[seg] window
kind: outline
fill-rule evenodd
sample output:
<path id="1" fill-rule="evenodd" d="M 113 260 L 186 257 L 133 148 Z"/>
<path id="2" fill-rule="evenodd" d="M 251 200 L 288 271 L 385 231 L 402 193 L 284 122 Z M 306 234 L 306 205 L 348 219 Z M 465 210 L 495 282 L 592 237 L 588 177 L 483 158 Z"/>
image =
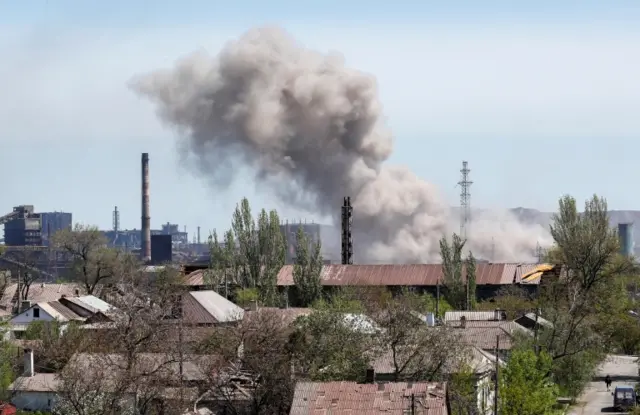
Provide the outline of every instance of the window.
<path id="1" fill-rule="evenodd" d="M 39 310 L 40 312 L 39 308 L 34 308 L 33 311 L 33 318 L 39 318 L 40 315 Z"/>

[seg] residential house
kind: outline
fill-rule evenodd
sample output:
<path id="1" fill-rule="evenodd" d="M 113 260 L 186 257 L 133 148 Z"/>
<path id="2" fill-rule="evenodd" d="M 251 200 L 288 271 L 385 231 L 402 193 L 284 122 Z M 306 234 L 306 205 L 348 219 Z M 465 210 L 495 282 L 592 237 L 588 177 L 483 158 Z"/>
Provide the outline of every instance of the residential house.
<path id="1" fill-rule="evenodd" d="M 86 290 L 81 284 L 67 283 L 56 284 L 40 283 L 34 283 L 30 285 L 28 290 L 16 283 L 13 283 L 6 286 L 0 296 L 0 309 L 5 313 L 15 314 L 31 307 L 32 304 L 43 302 L 55 301 L 64 296 L 72 297 L 86 294 Z"/>
<path id="2" fill-rule="evenodd" d="M 17 315 L 11 318 L 8 323 L 8 329 L 5 335 L 5 339 L 21 339 L 31 323 L 36 322 L 52 323 L 53 322 L 62 323 L 61 330 L 68 323 L 73 321 L 78 322 L 84 321 L 83 317 L 75 313 L 58 301 L 52 301 L 50 302 L 39 302 Z"/>
<path id="3" fill-rule="evenodd" d="M 54 407 L 58 398 L 56 390 L 58 384 L 57 375 L 52 373 L 36 373 L 34 363 L 34 355 L 32 350 L 26 349 L 24 355 L 24 373 L 19 377 L 9 386 L 9 390 L 12 391 L 11 403 L 21 410 L 28 411 L 43 411 L 47 412 L 51 411 Z"/>
<path id="4" fill-rule="evenodd" d="M 553 323 L 545 319 L 538 314 L 534 313 L 526 313 L 526 314 L 516 319 L 515 318 L 515 322 L 521 326 L 530 330 L 543 329 L 550 329 L 554 327 Z"/>
<path id="5" fill-rule="evenodd" d="M 236 324 L 240 323 L 244 319 L 245 310 L 231 302 L 211 289 L 206 291 L 191 291 L 182 294 L 179 301 L 170 309 L 164 310 L 158 308 L 158 325 L 165 325 L 158 331 L 157 335 L 162 337 L 162 341 L 154 344 L 149 343 L 149 352 L 160 352 L 171 346 L 179 343 L 188 350 L 195 351 L 202 341 L 214 334 L 217 327 Z M 86 330 L 91 330 L 95 336 L 105 339 L 118 337 L 109 335 L 119 328 L 120 317 L 124 315 L 122 310 L 113 309 L 108 311 L 98 311 L 86 320 L 80 328 Z M 104 347 L 112 348 L 111 344 Z M 148 307 L 155 307 L 150 303 Z M 138 298 L 131 301 L 140 301 Z"/>
<path id="6" fill-rule="evenodd" d="M 55 301 L 41 302 L 36 303 L 12 318 L 8 322 L 8 330 L 5 334 L 5 338 L 10 339 L 20 339 L 30 324 L 36 321 L 47 322 L 51 322 L 55 321 L 62 324 L 61 330 L 64 330 L 68 322 L 83 322 L 89 317 L 102 310 L 106 312 L 113 307 L 98 298 L 90 295 L 88 296 L 74 297 L 68 297 L 64 296 Z"/>
<path id="7" fill-rule="evenodd" d="M 469 371 L 475 376 L 475 389 L 477 397 L 477 406 L 479 414 L 485 415 L 490 415 L 494 396 L 493 389 L 493 381 L 495 373 L 496 364 L 504 365 L 503 361 L 496 358 L 493 354 L 474 346 L 471 346 L 465 349 L 463 353 L 452 361 L 448 362 L 443 362 L 442 368 L 445 378 L 449 378 L 455 375 Z M 376 358 L 372 363 L 371 368 L 376 382 L 384 382 L 396 380 L 396 372 L 392 352 L 390 351 Z"/>
<path id="8" fill-rule="evenodd" d="M 123 368 L 127 366 L 124 355 L 78 353 L 71 358 L 65 369 L 74 374 L 67 384 L 58 374 L 48 373 L 33 373 L 33 352 L 25 353 L 25 373 L 16 379 L 10 387 L 13 393 L 12 403 L 19 409 L 28 410 L 51 411 L 60 400 L 68 394 L 87 394 L 92 392 L 111 393 L 122 378 Z M 208 376 L 207 371 L 212 370 L 217 361 L 215 357 L 199 355 L 185 355 L 181 357 L 168 354 L 143 353 L 136 356 L 133 365 L 136 369 L 133 375 L 135 379 L 127 389 L 122 399 L 124 405 L 129 405 L 137 399 L 146 401 L 162 407 L 169 402 L 175 403 L 179 396 L 186 405 L 191 407 L 198 396 L 198 387 L 207 382 Z"/>
<path id="9" fill-rule="evenodd" d="M 361 384 L 353 382 L 298 382 L 296 385 L 290 415 L 305 415 L 319 413 L 352 414 L 368 414 L 403 415 L 407 414 L 422 415 L 449 415 L 446 383 L 412 382 L 370 383 Z"/>

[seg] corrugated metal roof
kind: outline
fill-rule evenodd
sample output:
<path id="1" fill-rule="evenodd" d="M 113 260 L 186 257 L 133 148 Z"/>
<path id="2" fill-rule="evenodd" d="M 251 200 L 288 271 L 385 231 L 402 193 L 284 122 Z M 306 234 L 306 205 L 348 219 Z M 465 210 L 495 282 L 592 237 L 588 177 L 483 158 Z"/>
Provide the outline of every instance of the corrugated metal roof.
<path id="1" fill-rule="evenodd" d="M 494 328 L 496 327 L 501 328 L 511 335 L 513 335 L 517 330 L 523 333 L 532 335 L 532 332 L 514 321 L 507 321 L 503 320 L 499 321 L 494 320 L 490 321 L 465 321 L 465 328 Z M 444 323 L 449 327 L 456 328 L 461 328 L 461 321 L 451 320 Z"/>
<path id="2" fill-rule="evenodd" d="M 390 265 L 350 265 L 332 264 L 323 266 L 321 277 L 323 285 L 330 286 L 361 286 L 365 285 L 382 286 L 437 286 L 439 279 L 442 283 L 442 266 L 438 264 Z M 480 285 L 508 285 L 518 281 L 516 276 L 522 274 L 522 266 L 534 266 L 534 264 L 490 264 L 477 264 L 476 271 L 476 283 Z M 279 271 L 277 279 L 279 286 L 287 286 L 294 285 L 293 278 L 293 265 L 286 265 Z"/>
<path id="3" fill-rule="evenodd" d="M 449 322 L 460 321 L 463 316 L 466 321 L 496 321 L 501 319 L 501 313 L 500 318 L 496 318 L 496 311 L 446 311 L 444 317 L 444 321 L 448 323 Z"/>
<path id="4" fill-rule="evenodd" d="M 54 318 L 59 321 L 64 322 L 72 320 L 85 320 L 80 316 L 78 315 L 58 301 L 53 301 L 45 303 L 37 303 L 34 307 L 38 307 Z"/>
<path id="5" fill-rule="evenodd" d="M 87 295 L 85 296 L 81 296 L 76 298 L 76 300 L 83 304 L 96 310 L 102 312 L 107 312 L 113 308 L 110 304 L 104 301 L 99 298 L 92 295 Z"/>
<path id="6" fill-rule="evenodd" d="M 242 320 L 244 313 L 243 309 L 212 290 L 208 290 L 206 291 L 193 291 L 188 293 L 188 295 L 193 297 L 197 302 L 201 306 L 212 316 L 215 318 L 216 322 L 229 322 Z M 185 313 L 184 308 L 182 313 Z"/>
<path id="7" fill-rule="evenodd" d="M 411 409 L 411 399 L 412 395 L 419 404 L 417 414 L 432 415 L 447 415 L 446 396 L 446 383 L 408 382 L 396 382 L 372 384 L 360 384 L 353 382 L 328 382 L 324 383 L 308 382 L 299 382 L 296 386 L 290 415 L 329 414 L 336 415 L 359 414 L 364 415 L 375 414 L 402 415 Z"/>

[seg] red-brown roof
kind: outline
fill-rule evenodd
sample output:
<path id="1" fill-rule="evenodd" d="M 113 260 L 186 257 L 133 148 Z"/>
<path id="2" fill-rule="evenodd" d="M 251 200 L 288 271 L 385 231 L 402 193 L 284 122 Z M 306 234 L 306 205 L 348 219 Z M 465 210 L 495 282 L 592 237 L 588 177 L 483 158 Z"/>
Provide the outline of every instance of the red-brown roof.
<path id="1" fill-rule="evenodd" d="M 442 282 L 442 266 L 438 264 L 392 265 L 337 265 L 333 264 L 323 266 L 321 278 L 323 285 L 330 286 L 436 286 L 439 280 Z M 523 274 L 533 268 L 534 264 L 497 264 L 489 263 L 487 264 L 477 264 L 476 271 L 476 284 L 481 285 L 507 285 L 519 283 Z M 279 272 L 277 278 L 279 286 L 287 286 L 294 285 L 293 278 L 293 265 L 285 265 Z"/>
<path id="2" fill-rule="evenodd" d="M 447 415 L 446 396 L 446 383 L 408 382 L 399 382 L 372 384 L 360 384 L 353 382 L 329 382 L 325 383 L 299 382 L 296 386 L 290 415 L 326 414 L 339 415 L 372 415 L 376 414 L 397 415 L 402 415 L 410 412 L 413 395 L 417 415 Z"/>

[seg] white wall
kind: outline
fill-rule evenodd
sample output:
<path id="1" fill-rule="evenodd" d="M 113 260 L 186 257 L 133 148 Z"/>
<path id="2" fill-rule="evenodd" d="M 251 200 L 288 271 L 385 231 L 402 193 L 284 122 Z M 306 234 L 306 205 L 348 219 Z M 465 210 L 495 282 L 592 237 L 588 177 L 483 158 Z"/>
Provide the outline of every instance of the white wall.
<path id="1" fill-rule="evenodd" d="M 31 308 L 12 318 L 9 322 L 9 324 L 28 324 L 34 321 L 52 321 L 56 319 L 50 315 L 36 305 Z M 33 310 L 37 308 L 40 310 L 38 319 L 33 317 Z"/>
<path id="2" fill-rule="evenodd" d="M 12 397 L 11 401 L 19 410 L 41 411 L 49 411 L 54 407 L 57 397 L 56 393 L 52 392 L 18 392 Z"/>
<path id="3" fill-rule="evenodd" d="M 479 378 L 476 383 L 477 399 L 479 414 L 484 415 L 489 415 L 493 414 L 494 395 L 494 387 L 492 377 L 494 373 L 491 373 Z"/>

